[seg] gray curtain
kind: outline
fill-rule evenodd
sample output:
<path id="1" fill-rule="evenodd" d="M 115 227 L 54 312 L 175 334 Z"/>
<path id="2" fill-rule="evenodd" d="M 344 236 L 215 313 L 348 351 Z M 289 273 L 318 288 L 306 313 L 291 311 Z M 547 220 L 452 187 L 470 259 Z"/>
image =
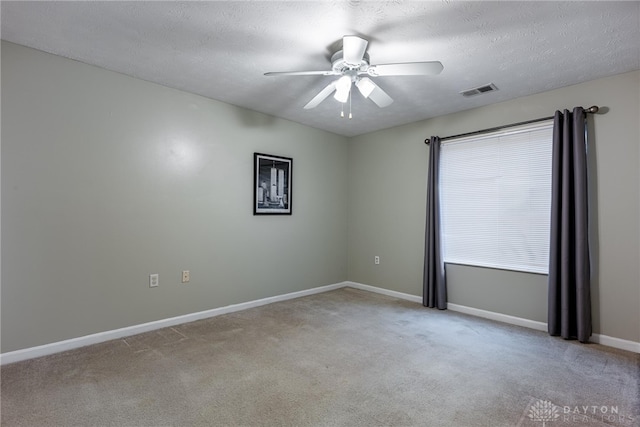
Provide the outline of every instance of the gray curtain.
<path id="1" fill-rule="evenodd" d="M 427 185 L 427 208 L 425 238 L 425 251 L 423 285 L 423 305 L 427 307 L 435 307 L 442 309 L 447 309 L 447 296 L 444 264 L 442 254 L 440 228 L 439 166 L 440 162 L 440 137 L 430 137 L 430 152 Z"/>
<path id="2" fill-rule="evenodd" d="M 568 339 L 576 338 L 581 342 L 588 342 L 592 332 L 590 288 L 590 263 L 588 227 L 586 117 L 582 108 L 577 106 L 571 113 L 567 109 L 563 113 L 556 111 L 554 119 L 552 170 L 551 230 L 548 287 L 548 334 Z"/>

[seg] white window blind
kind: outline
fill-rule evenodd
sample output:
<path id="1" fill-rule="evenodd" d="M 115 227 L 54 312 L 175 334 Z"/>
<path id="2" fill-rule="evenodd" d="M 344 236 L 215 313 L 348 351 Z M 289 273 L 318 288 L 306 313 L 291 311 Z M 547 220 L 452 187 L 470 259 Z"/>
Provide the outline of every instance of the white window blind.
<path id="1" fill-rule="evenodd" d="M 443 144 L 441 150 L 440 186 L 444 262 L 547 274 L 550 230 L 551 168 L 553 124 L 551 120 L 486 134 L 458 139 Z"/>

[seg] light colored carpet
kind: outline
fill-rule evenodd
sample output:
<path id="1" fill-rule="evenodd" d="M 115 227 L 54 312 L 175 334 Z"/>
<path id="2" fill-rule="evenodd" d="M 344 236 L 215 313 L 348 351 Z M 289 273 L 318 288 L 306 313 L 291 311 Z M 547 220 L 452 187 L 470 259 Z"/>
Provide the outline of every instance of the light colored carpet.
<path id="1" fill-rule="evenodd" d="M 551 337 L 544 333 L 450 312 L 427 309 L 418 304 L 347 288 L 256 308 L 6 366 L 1 369 L 1 421 L 4 426 L 490 426 L 539 426 L 556 427 L 581 426 L 640 426 L 640 355 L 593 344 L 586 345 Z"/>

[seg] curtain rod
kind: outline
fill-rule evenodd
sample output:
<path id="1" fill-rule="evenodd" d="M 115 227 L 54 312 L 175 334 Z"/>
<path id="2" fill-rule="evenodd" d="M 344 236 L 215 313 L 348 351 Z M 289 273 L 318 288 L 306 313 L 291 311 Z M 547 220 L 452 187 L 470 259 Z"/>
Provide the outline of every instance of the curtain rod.
<path id="1" fill-rule="evenodd" d="M 466 133 L 449 136 L 444 137 L 440 138 L 440 142 L 450 139 L 458 138 L 492 132 L 508 128 L 554 119 L 554 115 L 549 117 L 546 117 L 505 125 Z M 583 110 L 585 113 L 596 114 L 599 110 L 599 106 L 592 106 Z M 430 138 L 426 138 L 424 142 L 428 145 L 430 144 Z"/>

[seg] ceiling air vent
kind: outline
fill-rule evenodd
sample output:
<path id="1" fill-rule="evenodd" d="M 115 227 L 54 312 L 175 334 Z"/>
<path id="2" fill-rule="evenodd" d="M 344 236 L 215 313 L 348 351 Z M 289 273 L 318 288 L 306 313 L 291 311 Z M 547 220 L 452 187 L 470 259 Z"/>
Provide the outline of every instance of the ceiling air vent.
<path id="1" fill-rule="evenodd" d="M 460 92 L 463 96 L 468 97 L 477 95 L 481 94 L 498 90 L 498 88 L 492 83 L 486 85 L 466 90 Z"/>

